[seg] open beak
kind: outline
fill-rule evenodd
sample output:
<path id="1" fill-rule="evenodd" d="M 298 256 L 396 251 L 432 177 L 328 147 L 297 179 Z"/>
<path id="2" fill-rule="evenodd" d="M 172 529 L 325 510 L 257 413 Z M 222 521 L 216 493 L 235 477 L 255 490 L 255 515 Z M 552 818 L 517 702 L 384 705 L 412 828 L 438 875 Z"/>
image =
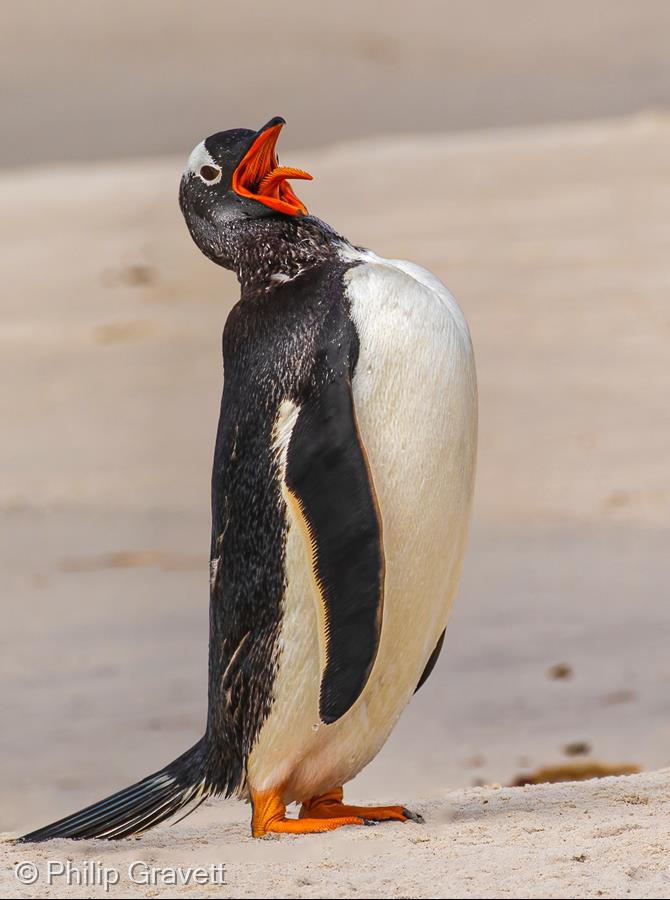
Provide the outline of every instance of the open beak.
<path id="1" fill-rule="evenodd" d="M 275 118 L 260 130 L 249 149 L 236 168 L 232 177 L 232 189 L 240 196 L 251 198 L 278 212 L 290 215 L 303 215 L 307 213 L 307 209 L 297 197 L 288 183 L 288 179 L 312 180 L 312 176 L 307 172 L 294 168 L 279 166 L 275 148 L 281 129 L 285 123 L 283 119 Z"/>

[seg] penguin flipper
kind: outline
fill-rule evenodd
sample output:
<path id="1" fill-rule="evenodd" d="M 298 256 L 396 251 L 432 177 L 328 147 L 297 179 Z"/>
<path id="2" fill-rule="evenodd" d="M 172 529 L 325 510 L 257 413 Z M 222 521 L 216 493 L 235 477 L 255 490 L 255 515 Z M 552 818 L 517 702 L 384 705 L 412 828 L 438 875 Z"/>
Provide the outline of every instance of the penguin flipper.
<path id="1" fill-rule="evenodd" d="M 431 674 L 440 655 L 444 641 L 446 631 L 446 627 L 441 634 L 427 662 L 415 689 L 414 693 L 416 693 L 422 686 Z"/>
<path id="2" fill-rule="evenodd" d="M 365 450 L 357 427 L 350 379 L 344 375 L 329 378 L 302 402 L 291 435 L 286 458 L 285 482 L 290 504 L 305 526 L 311 551 L 313 575 L 320 601 L 321 644 L 326 664 L 322 666 L 319 707 L 321 720 L 326 724 L 334 722 L 347 712 L 363 691 L 378 651 L 383 606 L 384 560 L 381 518 Z"/>

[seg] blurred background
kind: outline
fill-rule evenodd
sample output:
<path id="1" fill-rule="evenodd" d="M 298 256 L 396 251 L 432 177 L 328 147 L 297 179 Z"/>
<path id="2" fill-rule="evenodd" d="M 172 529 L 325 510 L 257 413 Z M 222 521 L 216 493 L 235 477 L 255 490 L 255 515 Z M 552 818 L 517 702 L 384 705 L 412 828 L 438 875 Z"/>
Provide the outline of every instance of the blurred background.
<path id="1" fill-rule="evenodd" d="M 206 689 L 210 464 L 221 388 L 220 329 L 236 295 L 236 280 L 201 257 L 189 239 L 175 200 L 180 173 L 190 149 L 210 132 L 235 126 L 258 127 L 276 113 L 289 121 L 281 139 L 282 159 L 316 175 L 299 193 L 310 209 L 357 243 L 425 264 L 447 283 L 469 318 L 478 360 L 481 397 L 480 465 L 472 536 L 460 595 L 436 672 L 412 703 L 381 756 L 351 785 L 351 796 L 379 801 L 434 795 L 460 785 L 533 779 L 545 767 L 651 768 L 670 765 L 670 578 L 668 571 L 670 488 L 670 231 L 670 5 L 664 2 L 489 2 L 247 3 L 151 1 L 4 0 L 0 38 L 0 164 L 2 297 L 0 311 L 0 594 L 3 604 L 0 754 L 3 830 L 34 827 L 153 771 L 193 743 L 203 731 Z M 245 818 L 244 809 L 220 803 L 198 816 Z"/>

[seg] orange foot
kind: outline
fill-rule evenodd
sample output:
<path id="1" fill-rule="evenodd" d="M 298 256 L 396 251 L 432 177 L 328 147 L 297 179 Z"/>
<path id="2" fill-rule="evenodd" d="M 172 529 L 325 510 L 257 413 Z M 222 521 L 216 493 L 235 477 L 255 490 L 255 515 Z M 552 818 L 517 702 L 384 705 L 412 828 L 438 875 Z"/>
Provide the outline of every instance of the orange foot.
<path id="1" fill-rule="evenodd" d="M 392 821 L 399 821 L 403 822 L 409 820 L 420 823 L 424 821 L 422 816 L 412 812 L 401 806 L 384 806 L 374 807 L 347 805 L 343 803 L 343 789 L 339 787 L 303 803 L 300 812 L 300 819 L 304 821 L 317 820 L 332 820 L 337 817 L 350 816 L 355 816 L 367 822 Z"/>
<path id="2" fill-rule="evenodd" d="M 280 793 L 276 791 L 258 792 L 252 791 L 252 837 L 261 837 L 268 833 L 280 833 L 303 834 L 329 831 L 345 825 L 364 825 L 364 820 L 359 816 L 342 814 L 325 817 L 302 817 L 298 819 L 285 818 L 286 808 Z"/>

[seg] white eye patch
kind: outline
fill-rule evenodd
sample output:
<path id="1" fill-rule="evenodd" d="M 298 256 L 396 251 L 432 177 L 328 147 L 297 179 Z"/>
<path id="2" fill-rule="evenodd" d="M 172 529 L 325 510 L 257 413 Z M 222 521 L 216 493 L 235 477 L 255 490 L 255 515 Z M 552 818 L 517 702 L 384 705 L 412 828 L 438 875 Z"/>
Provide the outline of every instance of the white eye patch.
<path id="1" fill-rule="evenodd" d="M 189 158 L 186 171 L 198 176 L 205 184 L 210 185 L 216 184 L 221 180 L 222 174 L 221 170 L 205 147 L 205 142 L 203 141 L 195 147 Z"/>

